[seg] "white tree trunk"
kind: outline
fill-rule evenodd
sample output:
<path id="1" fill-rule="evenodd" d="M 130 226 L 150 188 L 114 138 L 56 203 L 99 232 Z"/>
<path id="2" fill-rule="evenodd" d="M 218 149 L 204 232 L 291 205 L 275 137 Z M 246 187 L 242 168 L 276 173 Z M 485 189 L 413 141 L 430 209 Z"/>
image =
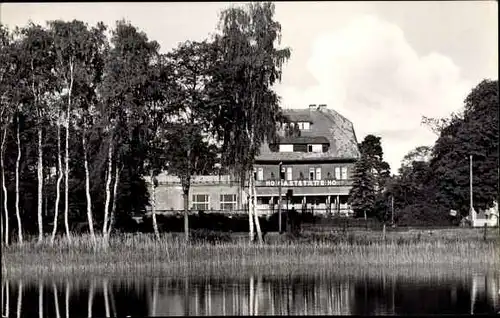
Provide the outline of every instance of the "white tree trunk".
<path id="1" fill-rule="evenodd" d="M 252 188 L 251 184 L 254 177 L 252 172 L 251 171 L 248 181 L 249 186 L 248 189 L 249 196 L 248 201 L 249 224 L 249 228 L 250 242 L 253 242 L 254 238 L 254 233 L 253 204 L 252 195 L 253 197 Z"/>
<path id="2" fill-rule="evenodd" d="M 58 150 L 57 154 L 58 160 L 58 169 L 57 171 L 58 175 L 56 187 L 55 212 L 54 210 L 54 221 L 52 233 L 51 238 L 51 244 L 53 244 L 57 230 L 58 220 L 59 209 L 60 195 L 60 187 L 62 180 L 63 174 L 63 170 L 61 157 L 60 136 L 60 126 L 58 123 L 57 134 L 57 146 Z"/>
<path id="3" fill-rule="evenodd" d="M 17 147 L 18 153 L 16 163 L 16 169 L 15 174 L 16 182 L 15 180 L 16 185 L 15 194 L 15 203 L 16 215 L 18 226 L 18 240 L 21 245 L 23 241 L 22 229 L 22 225 L 19 206 L 19 168 L 21 156 L 20 135 L 19 115 L 18 114 L 17 129 Z"/>
<path id="4" fill-rule="evenodd" d="M 0 160 L 2 180 L 3 201 L 4 211 L 5 221 L 4 219 L 5 225 L 5 233 L 4 231 L 5 238 L 2 236 L 1 240 L 5 240 L 4 241 L 7 246 L 9 243 L 9 225 L 8 202 L 8 198 L 7 196 L 8 194 L 5 182 L 5 178 L 4 155 L 6 135 L 6 128 L 4 128 L 3 131 L 2 141 L 0 151 Z"/>
<path id="5" fill-rule="evenodd" d="M 22 307 L 23 289 L 23 284 L 22 280 L 19 280 L 18 285 L 18 291 L 17 308 L 17 318 L 20 318 L 21 316 Z"/>
<path id="6" fill-rule="evenodd" d="M 59 304 L 58 297 L 58 293 L 57 288 L 55 284 L 55 283 L 52 284 L 53 288 L 53 292 L 54 300 L 55 312 L 56 318 L 60 318 Z M 90 315 L 89 317 L 91 317 Z"/>
<path id="7" fill-rule="evenodd" d="M 154 180 L 153 174 L 151 174 L 151 185 L 152 189 L 151 208 L 152 216 L 153 228 L 156 238 L 159 239 L 159 234 L 156 216 L 155 201 L 156 200 L 155 196 L 156 192 L 156 188 Z"/>
<path id="8" fill-rule="evenodd" d="M 42 128 L 38 126 L 38 165 L 37 169 L 38 169 L 37 173 L 38 179 L 38 197 L 37 208 L 38 230 L 38 243 L 42 242 L 43 238 L 43 221 L 42 217 L 43 197 L 42 198 L 43 192 L 43 161 L 42 132 Z"/>
<path id="9" fill-rule="evenodd" d="M 74 62 L 70 61 L 70 82 L 68 94 L 68 101 L 66 117 L 66 123 L 65 127 L 66 131 L 65 142 L 65 204 L 64 217 L 66 234 L 69 242 L 71 242 L 71 237 L 68 218 L 69 212 L 69 131 L 70 121 L 71 103 L 71 99 L 73 84 L 74 77 L 73 76 L 73 63 Z"/>
<path id="10" fill-rule="evenodd" d="M 87 206 L 87 217 L 89 225 L 89 231 L 93 241 L 94 245 L 96 245 L 96 239 L 94 231 L 93 219 L 92 212 L 92 203 L 90 191 L 90 186 L 89 175 L 88 162 L 86 145 L 85 136 L 85 128 L 82 135 L 82 142 L 84 158 L 85 178 L 85 187 Z"/>
<path id="11" fill-rule="evenodd" d="M 109 216 L 110 192 L 110 187 L 112 175 L 112 161 L 113 145 L 112 136 L 110 139 L 110 143 L 108 149 L 108 168 L 106 182 L 106 187 L 105 189 L 106 193 L 104 211 L 104 217 L 103 234 L 105 239 L 107 239 L 107 235 L 108 223 Z"/>
<path id="12" fill-rule="evenodd" d="M 259 242 L 260 245 L 264 244 L 263 243 L 263 239 L 260 224 L 256 208 L 256 203 L 257 199 L 256 192 L 255 181 L 252 177 L 252 181 L 251 183 L 253 196 L 252 197 L 253 203 L 252 205 L 253 209 L 253 213 L 252 211 L 255 221 L 255 227 L 256 229 Z"/>
<path id="13" fill-rule="evenodd" d="M 117 191 L 119 182 L 119 178 L 121 169 L 122 168 L 118 169 L 115 164 L 115 175 L 113 189 L 113 198 L 111 212 L 110 217 L 108 230 L 108 234 L 110 234 L 113 228 L 115 220 L 115 215 L 117 199 Z"/>

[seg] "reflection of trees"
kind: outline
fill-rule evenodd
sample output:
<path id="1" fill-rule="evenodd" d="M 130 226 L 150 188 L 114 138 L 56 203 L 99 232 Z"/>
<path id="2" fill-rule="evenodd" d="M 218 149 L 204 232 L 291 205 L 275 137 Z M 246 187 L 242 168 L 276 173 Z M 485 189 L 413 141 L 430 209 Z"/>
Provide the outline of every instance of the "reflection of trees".
<path id="1" fill-rule="evenodd" d="M 17 316 L 18 318 L 21 316 L 22 306 L 23 288 L 23 284 L 22 280 L 19 280 L 18 285 L 18 291 L 17 308 Z"/>
<path id="2" fill-rule="evenodd" d="M 43 312 L 44 314 L 43 305 L 43 284 L 42 280 L 39 280 L 38 289 L 38 301 L 39 307 L 38 311 L 39 315 L 40 318 L 43 318 Z"/>
<path id="3" fill-rule="evenodd" d="M 53 290 L 54 304 L 55 308 L 56 318 L 60 318 L 59 304 L 58 299 L 58 291 L 55 283 L 53 282 L 52 284 Z M 88 316 L 91 317 L 92 317 L 91 311 L 90 311 Z"/>
<path id="4" fill-rule="evenodd" d="M 103 279 L 98 283 L 94 279 L 83 285 L 67 279 L 63 284 L 49 283 L 38 280 L 31 284 L 20 280 L 11 285 L 6 280 L 2 280 L 2 314 L 20 317 L 29 316 L 52 317 L 59 318 L 64 314 L 59 305 L 59 296 L 65 297 L 65 315 L 69 318 L 70 298 L 73 312 L 84 312 L 87 308 L 87 316 L 132 316 L 203 315 L 342 315 L 357 314 L 361 315 L 418 313 L 422 314 L 457 313 L 469 314 L 472 306 L 474 313 L 490 313 L 498 311 L 498 284 L 496 276 L 474 276 L 469 279 L 456 280 L 437 279 L 413 280 L 391 276 L 375 278 L 365 277 L 324 278 L 319 276 L 307 277 L 264 277 L 260 274 L 237 280 L 229 279 L 216 280 L 187 278 L 172 280 L 163 280 L 156 278 L 138 283 L 122 282 Z M 9 298 L 13 299 L 12 309 L 9 306 Z M 37 305 L 23 307 L 23 303 Z"/>

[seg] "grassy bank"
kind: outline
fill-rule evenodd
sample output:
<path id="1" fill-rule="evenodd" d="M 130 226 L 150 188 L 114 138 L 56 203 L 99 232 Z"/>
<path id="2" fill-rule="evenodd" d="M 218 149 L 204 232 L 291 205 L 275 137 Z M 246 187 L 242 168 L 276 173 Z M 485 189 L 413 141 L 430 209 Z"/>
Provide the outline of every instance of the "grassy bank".
<path id="1" fill-rule="evenodd" d="M 181 275 L 194 272 L 230 275 L 247 271 L 258 271 L 273 275 L 274 271 L 285 272 L 294 272 L 319 268 L 366 268 L 370 267 L 401 268 L 413 267 L 422 269 L 451 268 L 483 271 L 500 269 L 500 251 L 498 236 L 491 235 L 485 242 L 480 231 L 470 230 L 442 230 L 446 232 L 413 231 L 386 233 L 385 241 L 379 232 L 362 231 L 347 233 L 309 233 L 297 238 L 269 234 L 266 244 L 262 247 L 244 242 L 247 236 L 233 237 L 230 242 L 218 243 L 199 242 L 195 244 L 186 245 L 182 240 L 182 236 L 164 234 L 158 242 L 153 236 L 144 234 L 121 234 L 110 238 L 109 248 L 104 248 L 100 242 L 97 250 L 93 247 L 88 236 L 74 237 L 72 243 L 68 243 L 65 238 L 58 239 L 52 247 L 48 240 L 39 245 L 32 241 L 21 245 L 2 246 L 2 274 L 7 276 L 82 275 L 133 275 L 138 274 L 171 275 Z"/>

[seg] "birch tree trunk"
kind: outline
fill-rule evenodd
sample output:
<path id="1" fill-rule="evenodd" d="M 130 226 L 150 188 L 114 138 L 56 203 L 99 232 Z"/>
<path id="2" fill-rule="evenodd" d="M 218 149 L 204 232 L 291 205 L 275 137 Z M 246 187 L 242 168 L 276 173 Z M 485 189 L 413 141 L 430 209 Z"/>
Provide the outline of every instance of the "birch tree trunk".
<path id="1" fill-rule="evenodd" d="M 105 189 L 106 193 L 104 211 L 104 217 L 103 234 L 105 239 L 107 239 L 107 234 L 109 214 L 110 194 L 110 187 L 112 175 L 112 169 L 113 145 L 112 136 L 110 139 L 110 143 L 108 149 L 108 168 L 106 182 L 106 187 Z"/>
<path id="2" fill-rule="evenodd" d="M 41 243 L 43 239 L 43 221 L 42 217 L 43 197 L 42 198 L 43 192 L 43 154 L 42 139 L 43 135 L 42 134 L 42 128 L 40 125 L 38 128 L 38 164 L 37 168 L 38 184 L 38 196 L 37 209 L 38 231 L 38 243 Z"/>
<path id="3" fill-rule="evenodd" d="M 117 192 L 119 181 L 120 173 L 122 169 L 122 166 L 119 170 L 115 165 L 115 175 L 113 189 L 113 198 L 111 212 L 110 217 L 108 230 L 108 234 L 111 234 L 115 221 L 115 215 L 117 199 Z"/>
<path id="4" fill-rule="evenodd" d="M 6 136 L 6 128 L 4 128 L 3 131 L 2 141 L 0 151 L 0 158 L 1 172 L 2 180 L 3 202 L 4 212 L 5 232 L 3 233 L 5 236 L 5 238 L 2 236 L 1 240 L 5 240 L 4 241 L 7 246 L 9 243 L 9 224 L 8 203 L 7 190 L 5 182 L 5 174 L 4 159 L 4 155 Z"/>
<path id="5" fill-rule="evenodd" d="M 95 235 L 94 230 L 92 210 L 92 203 L 90 191 L 90 186 L 89 175 L 88 162 L 86 144 L 85 135 L 86 131 L 84 127 L 82 138 L 82 142 L 84 158 L 85 178 L 85 188 L 87 204 L 87 217 L 89 225 L 89 229 L 94 245 L 96 245 L 97 244 Z"/>
<path id="6" fill-rule="evenodd" d="M 184 227 L 185 241 L 188 242 L 189 240 L 189 194 L 189 188 L 187 188 L 187 190 L 183 192 L 184 210 Z"/>
<path id="7" fill-rule="evenodd" d="M 249 193 L 248 202 L 249 224 L 249 230 L 250 242 L 253 242 L 254 238 L 254 232 L 253 213 L 253 204 L 252 195 L 253 197 L 252 188 L 251 184 L 254 177 L 252 173 L 250 173 L 250 175 L 248 179 L 248 195 Z"/>
<path id="8" fill-rule="evenodd" d="M 68 218 L 69 212 L 69 131 L 70 121 L 71 101 L 72 91 L 74 78 L 73 73 L 73 62 L 74 61 L 70 60 L 70 83 L 68 93 L 68 103 L 66 117 L 66 123 L 65 127 L 66 131 L 65 140 L 65 204 L 64 217 L 66 234 L 69 242 L 71 242 L 71 237 Z"/>
<path id="9" fill-rule="evenodd" d="M 151 206 L 152 216 L 153 228 L 155 235 L 156 239 L 159 240 L 159 234 L 156 216 L 155 202 L 156 198 L 155 197 L 156 191 L 156 187 L 153 174 L 151 174 L 151 180 L 152 193 Z"/>
<path id="10" fill-rule="evenodd" d="M 252 181 L 251 183 L 253 196 L 252 197 L 253 202 L 252 203 L 253 210 L 252 213 L 254 217 L 255 221 L 255 227 L 256 229 L 259 242 L 260 245 L 264 244 L 263 243 L 263 239 L 257 212 L 256 209 L 256 202 L 257 198 L 256 197 L 256 192 L 255 181 L 252 177 Z"/>
<path id="11" fill-rule="evenodd" d="M 18 226 L 18 240 L 21 245 L 23 243 L 22 226 L 19 205 L 19 168 L 21 156 L 20 135 L 19 115 L 18 114 L 17 129 L 16 133 L 17 137 L 17 147 L 18 153 L 16 161 L 15 181 L 16 185 L 15 194 L 15 203 L 16 215 Z"/>
<path id="12" fill-rule="evenodd" d="M 58 171 L 57 169 L 58 177 L 56 187 L 56 194 L 54 214 L 54 221 L 52 233 L 51 238 L 51 244 L 53 244 L 57 230 L 58 220 L 59 209 L 60 195 L 60 187 L 62 180 L 63 174 L 63 170 L 61 156 L 60 133 L 60 126 L 58 123 L 57 132 L 57 145 L 58 153 L 57 151 L 58 163 Z"/>

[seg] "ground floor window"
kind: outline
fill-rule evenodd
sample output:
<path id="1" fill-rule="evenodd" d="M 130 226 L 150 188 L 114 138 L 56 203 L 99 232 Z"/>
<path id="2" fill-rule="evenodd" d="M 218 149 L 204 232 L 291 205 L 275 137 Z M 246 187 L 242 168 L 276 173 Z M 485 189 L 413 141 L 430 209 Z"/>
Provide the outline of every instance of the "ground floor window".
<path id="1" fill-rule="evenodd" d="M 207 194 L 194 194 L 192 197 L 192 209 L 195 210 L 209 210 L 209 195 Z"/>
<path id="2" fill-rule="evenodd" d="M 221 195 L 220 196 L 220 209 L 223 210 L 231 211 L 236 209 L 236 194 L 223 194 Z"/>

